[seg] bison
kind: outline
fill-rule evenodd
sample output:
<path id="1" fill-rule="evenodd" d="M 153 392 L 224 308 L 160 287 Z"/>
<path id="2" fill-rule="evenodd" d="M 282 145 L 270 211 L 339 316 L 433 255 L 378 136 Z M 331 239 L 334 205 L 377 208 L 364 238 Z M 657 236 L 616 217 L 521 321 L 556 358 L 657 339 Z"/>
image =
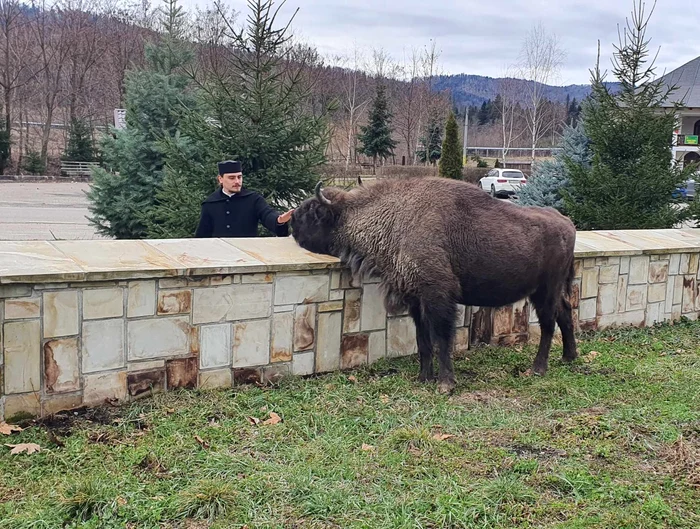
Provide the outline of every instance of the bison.
<path id="1" fill-rule="evenodd" d="M 415 324 L 420 363 L 419 381 L 433 380 L 433 352 L 436 345 L 439 363 L 438 390 L 447 394 L 456 387 L 451 355 L 456 329 L 457 304 L 497 308 L 529 298 L 536 310 L 541 330 L 539 346 L 532 368 L 537 375 L 545 375 L 556 321 L 563 335 L 563 361 L 573 361 L 577 354 L 570 298 L 574 276 L 574 250 L 576 231 L 571 221 L 554 209 L 516 205 L 493 198 L 472 184 L 444 178 L 383 179 L 374 184 L 356 187 L 349 191 L 334 187 L 323 188 L 319 181 L 314 195 L 302 202 L 291 217 L 292 235 L 299 246 L 311 252 L 338 257 L 355 277 L 378 275 L 386 309 L 390 314 L 408 310 Z"/>

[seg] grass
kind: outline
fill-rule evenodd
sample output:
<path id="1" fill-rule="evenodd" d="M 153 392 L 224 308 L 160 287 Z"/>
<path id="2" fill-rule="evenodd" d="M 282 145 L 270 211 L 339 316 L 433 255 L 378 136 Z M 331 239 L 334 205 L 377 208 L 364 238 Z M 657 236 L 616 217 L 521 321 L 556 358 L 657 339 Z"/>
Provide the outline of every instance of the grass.
<path id="1" fill-rule="evenodd" d="M 317 528 L 468 528 L 700 528 L 700 323 L 683 322 L 677 325 L 582 336 L 581 357 L 572 367 L 559 362 L 560 348 L 554 347 L 549 374 L 544 379 L 526 375 L 534 354 L 532 346 L 521 349 L 477 348 L 455 362 L 459 386 L 452 396 L 437 395 L 434 385 L 417 384 L 417 358 L 387 360 L 354 371 L 301 379 L 288 379 L 273 387 L 242 387 L 213 391 L 185 391 L 160 395 L 123 406 L 60 414 L 38 423 L 29 421 L 25 430 L 1 440 L 8 443 L 33 442 L 42 445 L 41 453 L 10 455 L 10 448 L 0 447 L 0 528 L 84 527 L 173 528 Z M 283 421 L 277 425 L 251 424 L 250 416 L 264 421 L 274 411 Z"/>

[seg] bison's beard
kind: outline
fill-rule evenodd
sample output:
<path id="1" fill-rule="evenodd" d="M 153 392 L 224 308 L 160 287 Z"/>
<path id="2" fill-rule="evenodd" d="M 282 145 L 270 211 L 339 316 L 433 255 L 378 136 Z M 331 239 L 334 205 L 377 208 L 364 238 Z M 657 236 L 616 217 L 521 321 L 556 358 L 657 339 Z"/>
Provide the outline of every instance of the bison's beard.
<path id="1" fill-rule="evenodd" d="M 344 267 L 348 268 L 353 278 L 353 282 L 357 284 L 364 280 L 371 279 L 379 279 L 379 286 L 384 302 L 385 310 L 391 314 L 397 314 L 405 311 L 408 306 L 407 300 L 386 276 L 377 264 L 371 257 L 367 257 L 355 251 L 346 248 L 339 252 L 339 258 Z"/>

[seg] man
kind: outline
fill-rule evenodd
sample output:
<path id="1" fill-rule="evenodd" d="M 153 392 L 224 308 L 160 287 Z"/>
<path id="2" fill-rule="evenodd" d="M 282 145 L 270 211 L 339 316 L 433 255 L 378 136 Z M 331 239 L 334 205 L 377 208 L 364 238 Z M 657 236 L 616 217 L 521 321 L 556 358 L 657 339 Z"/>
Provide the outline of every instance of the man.
<path id="1" fill-rule="evenodd" d="M 269 231 L 278 236 L 288 236 L 289 232 L 288 224 L 293 210 L 281 214 L 269 205 L 260 194 L 243 188 L 242 181 L 242 169 L 240 161 L 228 161 L 218 162 L 218 180 L 221 188 L 210 195 L 202 204 L 200 221 L 194 237 L 200 238 L 207 237 L 256 237 L 258 233 L 258 222 L 262 223 Z"/>

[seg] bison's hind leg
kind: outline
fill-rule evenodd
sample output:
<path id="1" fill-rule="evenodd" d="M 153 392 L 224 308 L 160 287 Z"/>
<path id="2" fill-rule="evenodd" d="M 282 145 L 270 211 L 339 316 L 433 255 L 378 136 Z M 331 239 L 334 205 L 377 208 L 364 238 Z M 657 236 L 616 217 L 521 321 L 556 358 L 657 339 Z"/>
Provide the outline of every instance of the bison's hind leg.
<path id="1" fill-rule="evenodd" d="M 549 355 L 555 329 L 555 324 L 557 316 L 557 309 L 558 299 L 545 287 L 537 290 L 531 297 L 536 310 L 541 332 L 539 347 L 536 356 L 534 360 L 532 369 L 535 374 L 544 376 L 547 372 Z"/>
<path id="2" fill-rule="evenodd" d="M 433 347 L 428 319 L 422 317 L 420 303 L 414 302 L 410 304 L 410 313 L 413 319 L 416 329 L 416 337 L 420 363 L 420 370 L 418 379 L 421 383 L 430 381 L 434 378 L 433 365 Z"/>
<path id="3" fill-rule="evenodd" d="M 563 354 L 562 359 L 566 362 L 573 362 L 577 357 L 577 349 L 574 330 L 573 315 L 572 307 L 569 301 L 566 297 L 562 296 L 558 307 L 557 322 L 562 334 L 563 348 Z"/>
<path id="4" fill-rule="evenodd" d="M 421 300 L 421 324 L 424 330 L 428 328 L 431 345 L 430 351 L 432 354 L 432 343 L 437 347 L 439 365 L 438 380 L 438 392 L 443 393 L 450 393 L 456 385 L 451 354 L 452 347 L 456 330 L 456 318 L 457 308 L 456 303 L 446 295 L 433 294 Z"/>

